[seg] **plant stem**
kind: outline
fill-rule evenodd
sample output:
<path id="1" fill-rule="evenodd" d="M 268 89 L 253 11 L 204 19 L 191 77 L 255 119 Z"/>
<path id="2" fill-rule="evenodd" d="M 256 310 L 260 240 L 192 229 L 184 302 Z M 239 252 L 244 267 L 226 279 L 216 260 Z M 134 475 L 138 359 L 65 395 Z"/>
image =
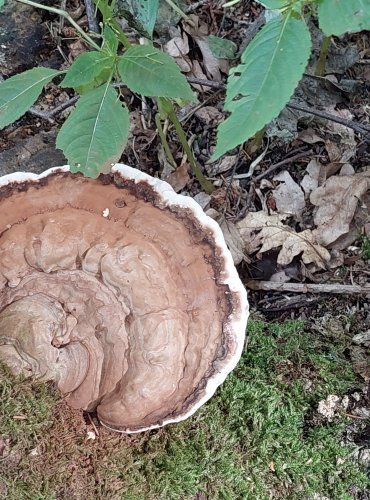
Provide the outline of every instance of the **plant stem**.
<path id="1" fill-rule="evenodd" d="M 159 113 L 158 112 L 155 116 L 155 121 L 160 139 L 161 141 L 166 154 L 167 159 L 172 167 L 176 170 L 177 166 L 171 151 L 166 137 L 163 130 Z"/>
<path id="2" fill-rule="evenodd" d="M 325 36 L 322 43 L 319 58 L 316 66 L 315 75 L 323 77 L 325 75 L 325 71 L 326 61 L 330 44 L 331 40 L 331 36 Z"/>
<path id="3" fill-rule="evenodd" d="M 113 16 L 114 6 L 113 1 L 110 6 L 106 1 L 94 0 L 96 7 L 100 12 L 103 18 L 104 24 L 109 26 L 112 28 L 119 40 L 126 49 L 130 47 L 131 44 L 121 28 L 118 22 Z"/>
<path id="4" fill-rule="evenodd" d="M 110 25 L 111 27 L 115 32 L 118 38 L 124 47 L 127 49 L 131 47 L 131 43 L 130 42 L 124 33 L 119 24 L 115 19 L 111 19 L 110 21 Z"/>
<path id="5" fill-rule="evenodd" d="M 63 10 L 53 7 L 51 7 L 28 0 L 15 0 L 21 3 L 25 4 L 54 13 L 67 19 L 70 24 L 76 29 L 85 40 L 88 43 L 94 48 L 99 51 L 100 51 L 99 45 L 95 43 L 95 41 L 86 33 L 83 30 L 72 18 L 69 13 Z"/>
<path id="6" fill-rule="evenodd" d="M 192 169 L 195 176 L 201 185 L 202 189 L 208 194 L 212 193 L 214 191 L 214 187 L 212 183 L 206 179 L 200 169 L 200 168 L 195 159 L 191 149 L 187 141 L 185 133 L 177 116 L 174 108 L 171 101 L 162 98 L 158 98 L 158 101 L 162 104 L 165 111 L 169 119 L 170 119 L 174 126 L 178 135 L 181 144 L 187 156 Z"/>
<path id="7" fill-rule="evenodd" d="M 193 24 L 193 23 L 189 17 L 171 0 L 165 0 L 169 6 L 185 20 L 191 24 Z"/>

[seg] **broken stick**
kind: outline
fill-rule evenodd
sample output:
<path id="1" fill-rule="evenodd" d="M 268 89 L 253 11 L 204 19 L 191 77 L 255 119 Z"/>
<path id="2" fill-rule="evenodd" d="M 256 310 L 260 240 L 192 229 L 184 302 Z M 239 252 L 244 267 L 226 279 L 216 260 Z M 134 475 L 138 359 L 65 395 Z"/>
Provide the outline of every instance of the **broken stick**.
<path id="1" fill-rule="evenodd" d="M 282 283 L 270 281 L 248 280 L 246 283 L 246 287 L 252 290 L 265 291 L 296 292 L 294 293 L 319 293 L 342 294 L 370 294 L 370 284 L 362 286 L 360 285 L 338 284 L 296 283 Z"/>

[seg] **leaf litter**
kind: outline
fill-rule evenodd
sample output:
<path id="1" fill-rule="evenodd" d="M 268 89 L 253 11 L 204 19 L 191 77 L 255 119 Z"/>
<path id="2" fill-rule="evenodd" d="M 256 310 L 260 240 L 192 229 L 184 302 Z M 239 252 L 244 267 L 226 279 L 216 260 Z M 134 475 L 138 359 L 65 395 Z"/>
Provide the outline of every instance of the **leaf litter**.
<path id="1" fill-rule="evenodd" d="M 281 247 L 277 259 L 278 264 L 283 265 L 288 265 L 297 256 L 302 254 L 302 259 L 305 264 L 315 263 L 319 268 L 325 268 L 325 264 L 330 260 L 330 254 L 325 248 L 318 244 L 311 230 L 308 229 L 298 233 L 282 222 L 287 218 L 287 215 L 269 215 L 262 211 L 258 212 L 251 212 L 240 221 L 236 225 L 244 241 L 247 254 L 252 255 L 257 252 L 257 256 L 261 256 L 265 252 Z"/>

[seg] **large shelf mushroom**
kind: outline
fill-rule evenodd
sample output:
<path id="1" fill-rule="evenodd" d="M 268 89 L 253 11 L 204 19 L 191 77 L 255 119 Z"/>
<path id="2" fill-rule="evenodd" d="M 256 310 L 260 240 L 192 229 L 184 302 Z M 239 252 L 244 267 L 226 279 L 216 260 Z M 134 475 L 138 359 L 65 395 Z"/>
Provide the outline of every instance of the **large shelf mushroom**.
<path id="1" fill-rule="evenodd" d="M 211 397 L 217 387 L 235 366 L 241 355 L 247 318 L 247 298 L 218 225 L 206 215 L 192 199 L 176 194 L 168 184 L 126 166 L 116 164 L 111 174 L 93 180 L 69 173 L 68 167 L 52 169 L 40 175 L 17 173 L 0 178 L 0 359 L 8 365 L 14 374 L 22 373 L 46 380 L 54 380 L 71 406 L 89 411 L 96 409 L 101 422 L 109 428 L 123 432 L 137 432 L 185 419 Z"/>

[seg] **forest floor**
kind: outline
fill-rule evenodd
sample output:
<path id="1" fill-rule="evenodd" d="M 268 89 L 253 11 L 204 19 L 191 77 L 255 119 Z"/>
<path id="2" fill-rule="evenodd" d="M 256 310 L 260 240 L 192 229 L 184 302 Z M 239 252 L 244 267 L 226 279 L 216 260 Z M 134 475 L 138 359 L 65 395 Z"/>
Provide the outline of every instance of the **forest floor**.
<path id="1" fill-rule="evenodd" d="M 223 103 L 227 71 L 236 61 L 214 59 L 206 42 L 209 34 L 230 39 L 240 52 L 258 24 L 263 8 L 253 1 L 240 2 L 234 9 L 224 10 L 221 2 L 188 2 L 188 12 L 198 24 L 198 31 L 190 30 L 178 18 L 161 24 L 156 42 L 177 59 L 190 81 L 201 80 L 205 83 L 193 85 L 200 101 L 177 110 L 202 171 L 217 189 L 206 195 L 193 177 L 174 130 L 168 125 L 167 136 L 178 170 L 171 171 L 156 131 L 154 102 L 123 91 L 132 119 L 131 136 L 121 161 L 169 182 L 178 193 L 194 197 L 208 213 L 220 223 L 248 292 L 253 314 L 248 327 L 248 340 L 241 362 L 212 400 L 185 422 L 134 436 L 119 435 L 101 427 L 95 417 L 71 410 L 59 397 L 53 387 L 11 378 L 5 368 L 0 371 L 0 499 L 121 499 L 144 500 L 283 499 L 370 499 L 370 304 L 369 295 L 370 229 L 370 166 L 369 135 L 356 133 L 351 124 L 370 127 L 370 38 L 368 32 L 332 39 L 324 76 L 314 75 L 322 39 L 314 21 L 311 27 L 314 50 L 304 77 L 290 104 L 347 121 L 348 127 L 325 117 L 288 108 L 261 134 L 214 163 L 209 162 L 215 143 L 217 125 L 224 118 Z M 0 14 L 0 80 L 39 65 L 65 69 L 86 47 L 60 17 L 10 0 Z M 66 163 L 63 154 L 55 148 L 56 133 L 72 108 L 61 108 L 74 94 L 51 82 L 31 112 L 0 132 L 0 175 L 20 170 L 37 172 Z M 66 8 L 84 29 L 88 26 L 81 0 L 67 0 Z M 282 230 L 301 245 L 298 254 L 279 242 L 278 232 Z M 253 243 L 247 222 L 251 217 L 260 221 Z M 125 25 L 130 40 L 137 41 L 139 35 Z M 319 242 L 312 253 L 311 234 Z"/>
<path id="2" fill-rule="evenodd" d="M 53 387 L 24 380 L 15 380 L 3 369 L 0 375 L 0 498 L 12 500 L 25 499 L 108 499 L 112 500 L 233 499 L 370 499 L 368 473 L 370 454 L 369 398 L 365 385 L 354 372 L 349 354 L 353 334 L 358 331 L 356 308 L 349 309 L 346 305 L 341 313 L 334 315 L 330 312 L 311 320 L 264 321 L 258 313 L 254 313 L 248 327 L 248 342 L 240 363 L 212 399 L 193 416 L 184 422 L 161 429 L 130 436 L 114 433 L 100 426 L 95 417 L 73 410 L 60 400 Z"/>

